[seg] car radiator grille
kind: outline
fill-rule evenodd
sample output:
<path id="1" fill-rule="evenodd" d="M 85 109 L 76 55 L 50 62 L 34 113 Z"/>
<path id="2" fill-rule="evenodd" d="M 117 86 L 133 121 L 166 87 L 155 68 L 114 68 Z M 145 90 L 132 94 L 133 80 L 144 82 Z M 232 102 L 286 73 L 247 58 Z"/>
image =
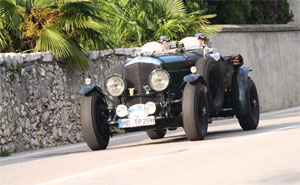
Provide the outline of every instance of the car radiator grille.
<path id="1" fill-rule="evenodd" d="M 129 88 L 134 88 L 134 95 L 138 94 L 138 95 L 147 93 L 146 92 L 143 86 L 149 85 L 148 83 L 148 79 L 149 75 L 153 70 L 157 68 L 157 66 L 153 64 L 145 63 L 135 63 L 124 67 L 126 68 L 125 69 L 125 77 L 127 85 L 127 92 Z M 157 94 L 155 95 L 150 95 L 134 97 L 129 96 L 127 99 L 127 104 L 132 105 L 140 103 L 145 103 L 149 101 L 157 102 L 159 99 L 159 95 Z"/>

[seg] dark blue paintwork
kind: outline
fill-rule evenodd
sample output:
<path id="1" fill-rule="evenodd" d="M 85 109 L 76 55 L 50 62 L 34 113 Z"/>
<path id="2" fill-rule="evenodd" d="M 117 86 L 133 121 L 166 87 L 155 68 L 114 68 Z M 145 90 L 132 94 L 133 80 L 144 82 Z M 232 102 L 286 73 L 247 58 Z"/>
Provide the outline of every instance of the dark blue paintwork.
<path id="1" fill-rule="evenodd" d="M 96 91 L 98 91 L 103 98 L 108 102 L 110 102 L 114 104 L 113 100 L 105 93 L 104 92 L 100 87 L 93 85 L 89 85 L 91 86 L 85 86 L 80 89 L 78 93 L 81 95 L 86 96 L 88 96 L 89 93 L 95 90 Z"/>
<path id="2" fill-rule="evenodd" d="M 94 85 L 90 85 L 92 86 L 85 86 L 80 89 L 79 92 L 80 95 L 86 95 L 90 92 L 94 90 L 94 89 L 98 87 Z M 100 92 L 102 93 L 101 90 Z"/>
<path id="3" fill-rule="evenodd" d="M 165 62 L 166 63 L 172 63 L 182 61 L 186 61 L 187 59 L 185 57 L 181 56 L 160 56 L 159 58 Z"/>
<path id="4" fill-rule="evenodd" d="M 151 63 L 156 65 L 159 66 L 163 63 L 163 61 L 157 58 L 145 56 L 144 57 L 138 56 L 140 57 L 135 57 L 135 58 L 127 62 L 124 66 L 124 67 L 137 63 Z"/>
<path id="5" fill-rule="evenodd" d="M 252 68 L 246 67 L 242 68 L 239 68 L 241 69 L 234 71 L 232 79 L 232 95 L 233 109 L 236 115 L 243 115 L 247 113 L 247 99 L 246 95 L 248 83 L 248 73 L 253 70 L 250 69 Z"/>
<path id="6" fill-rule="evenodd" d="M 186 75 L 183 80 L 184 80 L 184 82 L 190 83 L 195 81 L 199 79 L 200 75 L 198 74 L 188 74 L 190 75 Z"/>

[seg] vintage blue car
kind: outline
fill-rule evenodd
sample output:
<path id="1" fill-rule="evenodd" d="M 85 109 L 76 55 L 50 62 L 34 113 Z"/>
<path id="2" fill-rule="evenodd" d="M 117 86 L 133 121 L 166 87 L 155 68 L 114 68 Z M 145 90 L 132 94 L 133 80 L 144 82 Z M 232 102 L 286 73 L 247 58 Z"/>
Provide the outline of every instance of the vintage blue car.
<path id="1" fill-rule="evenodd" d="M 188 140 L 202 140 L 207 133 L 208 123 L 212 123 L 212 118 L 221 117 L 236 116 L 241 126 L 244 130 L 256 129 L 259 122 L 259 102 L 256 87 L 253 81 L 248 75 L 251 69 L 243 66 L 243 59 L 241 55 L 222 56 L 207 53 L 213 53 L 209 49 L 201 47 L 196 38 L 188 37 L 180 41 L 177 48 L 163 51 L 158 43 L 153 42 L 145 44 L 133 59 L 113 69 L 113 73 L 105 81 L 105 88 L 103 89 L 96 85 L 91 85 L 89 77 L 86 81 L 86 86 L 79 91 L 82 96 L 81 109 L 81 119 L 83 135 L 88 146 L 93 150 L 106 149 L 110 137 L 114 134 L 145 130 L 148 136 L 152 139 L 164 138 L 167 130 L 173 130 L 179 127 L 183 127 Z"/>

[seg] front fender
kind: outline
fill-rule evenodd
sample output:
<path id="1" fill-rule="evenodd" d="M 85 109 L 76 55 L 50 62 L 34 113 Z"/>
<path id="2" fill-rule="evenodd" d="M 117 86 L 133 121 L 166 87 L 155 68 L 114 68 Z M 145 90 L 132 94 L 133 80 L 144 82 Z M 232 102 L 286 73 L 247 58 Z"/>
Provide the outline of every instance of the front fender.
<path id="1" fill-rule="evenodd" d="M 184 76 L 184 82 L 189 83 L 197 82 L 197 81 L 201 83 L 201 84 L 206 86 L 206 83 L 203 77 L 204 76 L 200 76 L 202 75 L 195 73 L 197 74 L 191 74 Z"/>
<path id="2" fill-rule="evenodd" d="M 93 85 L 89 85 L 91 86 L 85 86 L 80 89 L 78 93 L 81 95 L 87 96 L 89 93 L 90 92 L 94 91 L 92 90 L 96 90 L 98 91 L 102 94 L 104 94 L 101 88 L 97 86 Z"/>
<path id="3" fill-rule="evenodd" d="M 183 78 L 184 82 L 189 83 L 193 82 L 199 79 L 200 75 L 198 74 L 191 74 L 184 76 L 184 80 Z"/>
<path id="4" fill-rule="evenodd" d="M 94 91 L 98 91 L 102 96 L 103 97 L 110 102 L 113 103 L 113 100 L 106 94 L 104 92 L 100 87 L 93 85 L 89 85 L 91 86 L 85 86 L 80 89 L 78 93 L 81 95 L 86 96 L 88 96 L 90 92 Z"/>
<path id="5" fill-rule="evenodd" d="M 232 78 L 232 100 L 232 104 L 233 110 L 236 115 L 242 115 L 247 113 L 247 101 L 246 97 L 248 82 L 248 74 L 251 70 L 252 72 L 251 68 L 245 67 L 234 71 Z"/>

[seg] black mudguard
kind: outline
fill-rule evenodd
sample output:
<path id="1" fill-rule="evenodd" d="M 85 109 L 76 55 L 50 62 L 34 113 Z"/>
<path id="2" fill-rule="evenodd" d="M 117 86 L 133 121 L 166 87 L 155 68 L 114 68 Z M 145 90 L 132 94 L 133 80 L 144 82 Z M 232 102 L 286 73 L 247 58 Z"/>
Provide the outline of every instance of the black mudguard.
<path id="1" fill-rule="evenodd" d="M 199 82 L 203 85 L 206 85 L 206 83 L 203 77 L 204 76 L 202 76 L 198 74 L 190 74 L 185 76 L 184 77 L 184 82 L 188 83 L 192 83 Z"/>
<path id="2" fill-rule="evenodd" d="M 248 74 L 251 70 L 251 68 L 245 67 L 243 68 L 239 68 L 239 69 L 234 71 L 233 73 L 232 80 L 232 89 L 231 91 L 232 107 L 235 114 L 236 115 L 243 115 L 247 113 L 247 102 L 246 95 L 248 80 Z"/>
<path id="3" fill-rule="evenodd" d="M 184 80 L 183 78 L 184 82 L 189 83 L 193 82 L 197 80 L 199 80 L 197 79 L 201 76 L 198 74 L 191 74 L 184 76 Z"/>
<path id="4" fill-rule="evenodd" d="M 93 85 L 89 86 L 85 86 L 83 87 L 79 90 L 79 94 L 85 96 L 89 96 L 90 93 L 94 91 L 96 91 L 100 93 L 104 101 L 108 103 L 109 102 L 113 103 L 113 99 L 112 101 L 111 99 L 108 95 L 107 96 L 104 92 L 100 87 Z"/>
<path id="5" fill-rule="evenodd" d="M 83 87 L 79 90 L 79 94 L 82 95 L 86 96 L 91 92 L 94 90 L 97 90 L 99 93 L 104 95 L 103 91 L 100 87 L 93 85 L 89 86 L 85 86 Z"/>

